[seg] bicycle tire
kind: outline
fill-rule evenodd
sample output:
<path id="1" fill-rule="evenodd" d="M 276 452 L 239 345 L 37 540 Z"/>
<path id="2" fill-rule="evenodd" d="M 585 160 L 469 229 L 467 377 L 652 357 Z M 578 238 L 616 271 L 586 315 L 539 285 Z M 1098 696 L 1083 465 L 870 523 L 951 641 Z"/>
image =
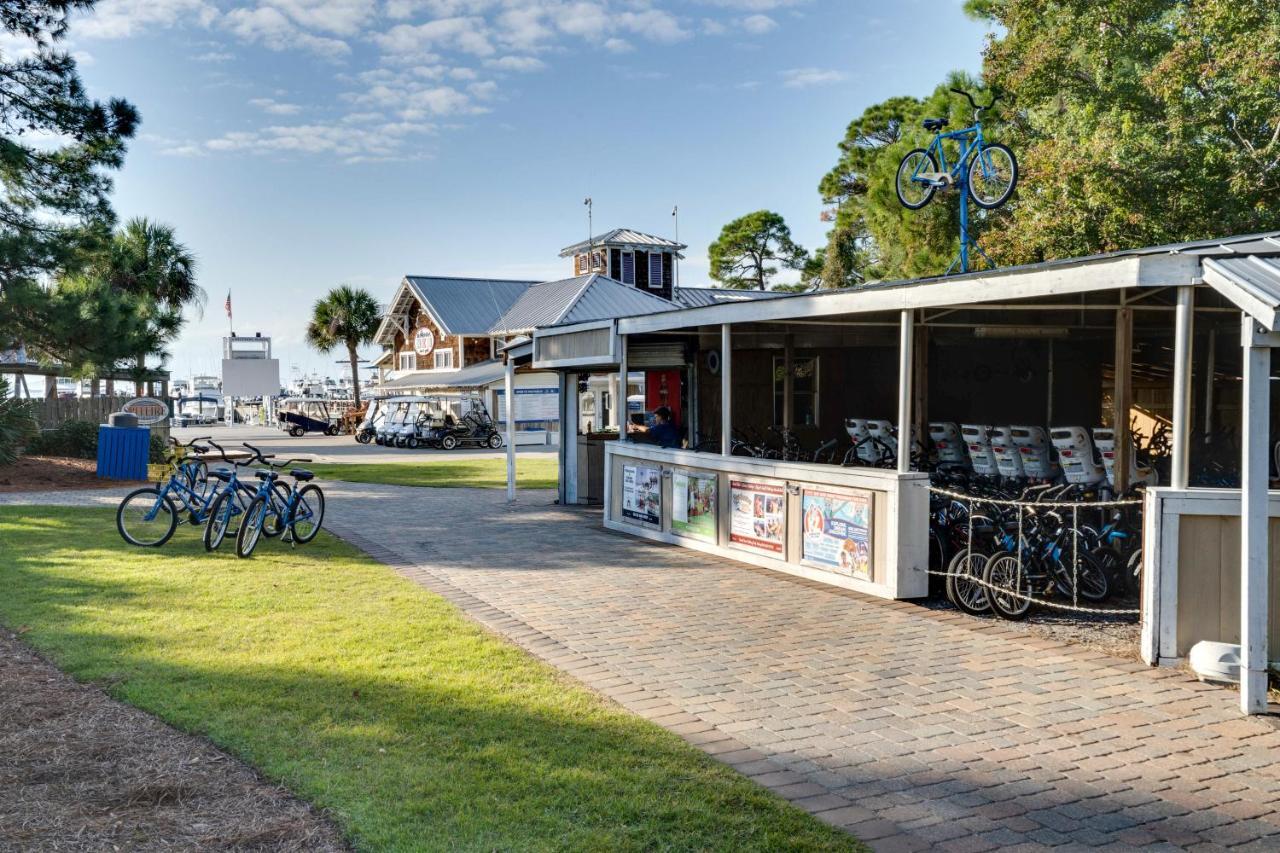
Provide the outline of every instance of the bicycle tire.
<path id="1" fill-rule="evenodd" d="M 233 491 L 227 490 L 218 495 L 210 509 L 209 515 L 203 530 L 202 539 L 204 547 L 207 552 L 217 551 L 229 530 L 233 507 L 227 504 L 233 499 Z"/>
<path id="2" fill-rule="evenodd" d="M 289 527 L 293 541 L 299 544 L 306 544 L 314 539 L 322 527 L 325 510 L 325 500 L 323 492 L 317 485 L 307 484 L 298 491 L 298 499 L 291 514 Z M 312 508 L 312 512 L 314 516 L 314 526 L 305 533 L 299 531 L 297 516 L 298 506 L 305 502 Z"/>
<path id="3" fill-rule="evenodd" d="M 131 492 L 123 498 L 117 508 L 116 521 L 117 530 L 126 543 L 140 547 L 161 547 L 171 538 L 177 527 L 178 512 L 170 499 L 155 487 L 144 487 Z M 133 526 L 126 522 L 126 514 L 130 504 L 143 495 L 150 499 L 150 508 L 155 506 L 157 501 L 161 501 L 161 512 L 167 516 L 167 523 L 163 522 L 158 530 L 163 531 L 158 538 L 139 538 L 131 534 L 128 528 Z M 143 512 L 144 517 L 150 509 Z"/>
<path id="4" fill-rule="evenodd" d="M 990 612 L 991 608 L 985 587 L 964 578 L 982 578 L 989 556 L 980 552 L 959 551 L 948 564 L 945 590 L 948 600 L 961 611 L 974 616 L 984 615 Z"/>
<path id="5" fill-rule="evenodd" d="M 988 560 L 984 569 L 983 579 L 987 585 L 986 592 L 992 611 L 999 617 L 1009 621 L 1020 621 L 1026 618 L 1031 609 L 1030 586 L 1025 583 L 1026 572 L 1021 568 L 1017 556 L 1010 554 L 1004 554 Z"/>
<path id="6" fill-rule="evenodd" d="M 243 559 L 251 556 L 261 537 L 264 521 L 261 517 L 266 510 L 266 500 L 259 495 L 249 504 L 237 534 L 236 541 L 236 555 Z"/>
<path id="7" fill-rule="evenodd" d="M 1112 589 L 1110 579 L 1101 562 L 1091 553 L 1082 550 L 1078 555 L 1079 564 L 1074 573 L 1070 562 L 1056 563 L 1052 566 L 1054 586 L 1066 598 L 1073 599 L 1073 580 L 1079 597 L 1091 603 L 1103 603 L 1110 597 Z"/>
<path id="8" fill-rule="evenodd" d="M 901 160 L 896 174 L 895 189 L 899 202 L 908 209 L 918 210 L 926 206 L 933 199 L 937 188 L 931 184 L 924 188 L 922 200 L 910 201 L 904 196 L 904 181 L 908 187 L 921 185 L 912 183 L 911 177 L 919 168 L 912 159 L 916 154 L 922 156 L 930 166 L 930 171 L 935 173 L 939 171 L 937 162 L 933 155 L 925 149 L 916 148 L 908 152 Z"/>
<path id="9" fill-rule="evenodd" d="M 966 183 L 969 195 L 976 205 L 984 209 L 995 209 L 1005 204 L 1013 194 L 1019 177 L 1017 160 L 1012 150 L 1003 144 L 996 143 L 986 145 L 972 156 L 967 166 Z M 975 188 L 975 167 L 980 165 L 985 157 L 989 163 L 988 152 L 999 152 L 1008 157 L 1009 179 L 1007 184 L 995 198 L 981 198 Z M 979 170 L 979 176 L 984 184 L 986 179 Z"/>

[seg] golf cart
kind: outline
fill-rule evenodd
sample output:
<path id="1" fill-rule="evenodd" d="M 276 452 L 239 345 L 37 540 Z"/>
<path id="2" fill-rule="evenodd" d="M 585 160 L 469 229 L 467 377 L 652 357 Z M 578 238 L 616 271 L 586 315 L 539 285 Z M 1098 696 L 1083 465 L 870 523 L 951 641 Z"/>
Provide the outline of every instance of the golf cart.
<path id="1" fill-rule="evenodd" d="M 486 447 L 497 450 L 503 446 L 503 438 L 496 425 L 481 400 L 477 397 L 463 400 L 466 413 L 456 420 L 450 411 L 446 410 L 441 425 L 434 430 L 431 437 L 430 445 L 446 450 L 451 450 L 461 446 Z"/>
<path id="2" fill-rule="evenodd" d="M 375 441 L 381 445 L 382 441 L 377 439 L 391 413 L 395 411 L 399 403 L 415 398 L 402 396 L 373 399 L 368 402 L 360 419 L 353 429 L 353 436 L 358 443 L 365 444 Z"/>
<path id="3" fill-rule="evenodd" d="M 339 426 L 334 418 L 330 416 L 326 400 L 322 398 L 289 398 L 281 401 L 277 414 L 278 426 L 294 437 L 300 437 L 309 432 L 318 432 L 332 436 L 339 434 Z"/>

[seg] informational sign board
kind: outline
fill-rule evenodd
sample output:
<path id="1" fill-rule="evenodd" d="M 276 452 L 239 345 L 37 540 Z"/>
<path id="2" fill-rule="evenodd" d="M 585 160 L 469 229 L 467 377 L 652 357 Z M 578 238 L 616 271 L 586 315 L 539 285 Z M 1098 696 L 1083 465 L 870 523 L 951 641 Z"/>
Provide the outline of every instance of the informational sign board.
<path id="1" fill-rule="evenodd" d="M 711 542 L 717 541 L 717 500 L 718 478 L 716 474 L 704 472 L 684 471 L 674 471 L 672 479 L 672 514 L 671 531 L 679 535 Z"/>
<path id="2" fill-rule="evenodd" d="M 731 519 L 730 542 L 754 549 L 775 554 L 783 553 L 786 515 L 786 503 L 783 485 L 741 480 L 730 480 Z"/>
<path id="3" fill-rule="evenodd" d="M 659 524 L 661 520 L 661 471 L 655 467 L 625 465 L 623 469 L 622 498 L 622 513 L 623 517 L 651 524 Z"/>
<path id="4" fill-rule="evenodd" d="M 871 493 L 859 490 L 805 488 L 802 493 L 802 563 L 852 577 L 872 579 L 872 517 L 873 497 Z"/>
<path id="5" fill-rule="evenodd" d="M 422 327 L 415 332 L 414 339 L 414 350 L 417 355 L 428 355 L 434 350 L 436 341 L 434 333 L 428 328 Z"/>
<path id="6" fill-rule="evenodd" d="M 281 387 L 279 359 L 273 358 L 222 359 L 222 395 L 237 397 L 258 397 L 275 396 L 279 394 Z"/>
<path id="7" fill-rule="evenodd" d="M 559 421 L 559 389 L 555 387 L 546 387 L 542 388 L 515 388 L 516 406 L 516 423 Z M 505 389 L 497 389 L 497 413 L 496 418 L 500 423 L 505 424 L 506 418 Z"/>
<path id="8" fill-rule="evenodd" d="M 140 426 L 150 426 L 166 420 L 169 416 L 169 407 L 167 403 L 156 398 L 144 397 L 130 400 L 123 405 L 121 410 L 136 416 Z"/>

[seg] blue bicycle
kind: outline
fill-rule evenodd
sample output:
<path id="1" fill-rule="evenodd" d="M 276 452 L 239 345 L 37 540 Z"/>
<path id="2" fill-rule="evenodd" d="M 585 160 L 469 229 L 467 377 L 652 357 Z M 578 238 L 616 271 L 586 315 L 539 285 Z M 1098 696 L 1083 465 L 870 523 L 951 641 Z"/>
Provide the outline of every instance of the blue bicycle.
<path id="1" fill-rule="evenodd" d="M 305 544 L 315 538 L 322 526 L 325 509 L 325 499 L 320 487 L 310 482 L 315 474 L 303 469 L 293 468 L 289 473 L 294 481 L 289 488 L 279 481 L 280 474 L 275 470 L 259 471 L 254 475 L 262 481 L 256 496 L 249 504 L 236 535 L 236 554 L 243 559 L 251 556 L 262 535 L 271 535 L 288 531 L 287 541 L 296 544 Z M 293 462 L 304 462 L 309 460 L 297 459 L 271 465 L 273 469 L 286 467 Z"/>
<path id="2" fill-rule="evenodd" d="M 162 485 L 141 488 L 127 495 L 118 506 L 116 521 L 118 532 L 127 543 L 143 547 L 160 547 L 171 538 L 179 522 L 181 512 L 185 512 L 191 524 L 203 524 L 218 490 L 210 484 L 207 465 L 200 457 L 208 452 L 208 447 L 197 443 L 210 440 L 204 436 L 183 444 L 171 438 L 171 447 L 167 455 L 172 470 L 167 481 Z"/>
<path id="3" fill-rule="evenodd" d="M 251 451 L 251 456 L 243 462 L 230 458 L 220 446 L 213 441 L 208 442 L 221 452 L 223 461 L 230 469 L 208 471 L 210 476 L 221 483 L 210 507 L 202 538 L 206 551 L 213 551 L 218 549 L 226 536 L 231 530 L 233 521 L 244 514 L 249 504 L 259 494 L 259 490 L 239 478 L 239 467 L 256 464 L 269 465 L 273 455 L 265 455 L 257 448 L 246 443 L 242 445 Z M 278 535 L 272 530 L 268 530 L 267 535 Z"/>
<path id="4" fill-rule="evenodd" d="M 899 202 L 908 209 L 917 210 L 928 204 L 938 190 L 964 185 L 970 197 L 980 208 L 993 209 L 1003 205 L 1012 195 L 1018 179 L 1018 165 L 1013 152 L 1003 144 L 985 144 L 981 122 L 981 114 L 992 107 L 998 98 L 994 93 L 988 105 L 980 106 L 968 92 L 953 87 L 952 92 L 965 97 L 973 108 L 973 125 L 959 130 L 943 132 L 948 123 L 947 118 L 927 118 L 922 123 L 925 130 L 936 132 L 934 138 L 927 149 L 913 149 L 902 158 L 897 172 L 896 189 Z M 943 144 L 944 140 L 955 140 L 961 149 L 953 164 L 949 164 Z"/>

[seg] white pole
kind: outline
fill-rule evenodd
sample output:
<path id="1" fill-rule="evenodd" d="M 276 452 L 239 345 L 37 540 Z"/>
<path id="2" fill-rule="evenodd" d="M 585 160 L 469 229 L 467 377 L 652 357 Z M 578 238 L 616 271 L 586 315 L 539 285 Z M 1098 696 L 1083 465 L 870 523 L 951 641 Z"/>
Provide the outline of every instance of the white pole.
<path id="1" fill-rule="evenodd" d="M 911 416 L 913 350 L 913 315 L 911 309 L 902 309 L 900 316 L 900 342 L 898 426 L 898 452 L 897 469 L 900 474 L 910 472 L 912 442 L 911 433 Z"/>
<path id="2" fill-rule="evenodd" d="M 1241 708 L 1244 714 L 1258 714 L 1267 711 L 1268 603 L 1269 540 L 1268 511 L 1270 388 L 1271 348 L 1258 338 L 1254 321 L 1246 314 L 1242 320 L 1243 372 L 1243 397 L 1241 483 Z"/>
<path id="3" fill-rule="evenodd" d="M 731 342 L 731 325 L 722 323 L 721 331 L 721 452 L 723 456 L 731 456 L 732 406 L 732 392 L 731 373 L 732 365 Z"/>
<path id="4" fill-rule="evenodd" d="M 1173 388 L 1173 434 L 1171 486 L 1176 489 L 1187 489 L 1189 482 L 1189 454 L 1191 423 L 1191 399 L 1194 290 L 1192 286 L 1186 285 L 1178 287 L 1175 320 L 1175 346 Z"/>
<path id="5" fill-rule="evenodd" d="M 516 460 L 515 456 L 516 426 L 514 391 L 514 363 L 508 352 L 505 366 L 504 393 L 506 404 L 506 417 L 507 437 L 506 458 L 507 480 L 507 499 L 509 503 L 514 503 L 516 499 Z"/>
<path id="6" fill-rule="evenodd" d="M 620 390 L 617 396 L 619 417 L 619 440 L 626 443 L 629 439 L 628 430 L 630 420 L 628 398 L 628 354 L 627 337 L 619 334 L 618 338 L 619 352 L 619 380 Z"/>
<path id="7" fill-rule="evenodd" d="M 607 417 L 606 428 L 622 428 L 619 419 L 619 398 L 618 394 L 619 382 L 617 373 L 608 375 L 608 387 L 610 398 L 610 405 Z"/>

